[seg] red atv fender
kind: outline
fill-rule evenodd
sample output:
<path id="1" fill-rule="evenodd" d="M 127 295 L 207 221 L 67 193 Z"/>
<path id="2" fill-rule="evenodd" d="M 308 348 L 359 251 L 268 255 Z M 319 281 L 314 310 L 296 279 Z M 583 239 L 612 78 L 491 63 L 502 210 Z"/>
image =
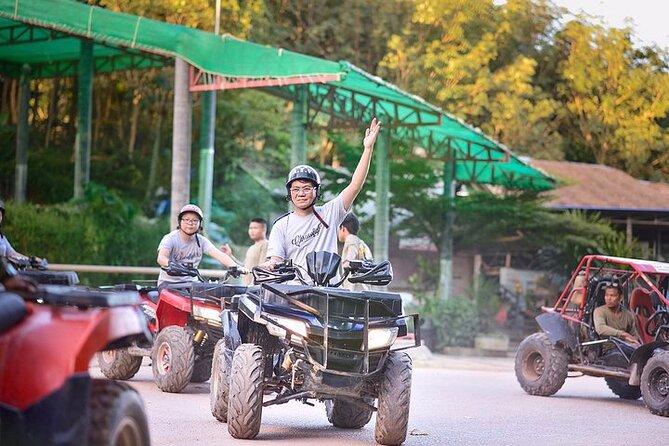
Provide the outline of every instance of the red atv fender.
<path id="1" fill-rule="evenodd" d="M 191 302 L 189 298 L 173 290 L 168 289 L 164 289 L 160 295 L 156 311 L 156 317 L 159 330 L 172 325 L 183 327 L 187 325 L 191 310 Z M 193 302 L 193 306 L 197 306 L 209 308 L 220 311 L 219 307 L 212 305 L 207 305 L 200 302 Z"/>
<path id="2" fill-rule="evenodd" d="M 87 374 L 90 360 L 96 352 L 102 350 L 113 341 L 146 332 L 146 327 L 142 327 L 143 318 L 138 316 L 138 309 L 131 306 L 80 309 L 75 307 L 63 306 L 56 307 L 27 303 L 28 313 L 24 320 L 0 336 L 0 403 L 22 411 L 63 386 L 67 379 L 75 374 Z"/>

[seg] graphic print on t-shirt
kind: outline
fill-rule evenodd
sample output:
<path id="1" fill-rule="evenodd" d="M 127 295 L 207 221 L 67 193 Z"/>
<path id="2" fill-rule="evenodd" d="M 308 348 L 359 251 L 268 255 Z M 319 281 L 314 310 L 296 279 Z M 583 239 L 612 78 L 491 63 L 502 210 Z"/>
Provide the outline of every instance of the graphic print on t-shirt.
<path id="1" fill-rule="evenodd" d="M 299 248 L 304 244 L 309 242 L 313 238 L 317 237 L 321 230 L 322 226 L 319 222 L 316 227 L 312 229 L 305 234 L 296 235 L 291 241 L 291 244 Z"/>

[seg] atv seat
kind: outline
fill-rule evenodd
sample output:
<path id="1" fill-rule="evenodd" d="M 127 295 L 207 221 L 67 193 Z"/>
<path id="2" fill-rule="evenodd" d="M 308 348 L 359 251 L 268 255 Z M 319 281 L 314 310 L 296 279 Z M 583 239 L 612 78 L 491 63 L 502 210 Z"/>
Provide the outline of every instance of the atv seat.
<path id="1" fill-rule="evenodd" d="M 0 333 L 1 335 L 23 319 L 27 312 L 26 304 L 22 298 L 15 294 L 7 292 L 0 292 Z"/>
<path id="2" fill-rule="evenodd" d="M 644 344 L 653 341 L 653 338 L 646 333 L 645 328 L 645 324 L 654 312 L 649 291 L 643 288 L 635 288 L 631 294 L 630 303 L 630 307 L 635 316 L 639 333 L 642 339 Z"/>

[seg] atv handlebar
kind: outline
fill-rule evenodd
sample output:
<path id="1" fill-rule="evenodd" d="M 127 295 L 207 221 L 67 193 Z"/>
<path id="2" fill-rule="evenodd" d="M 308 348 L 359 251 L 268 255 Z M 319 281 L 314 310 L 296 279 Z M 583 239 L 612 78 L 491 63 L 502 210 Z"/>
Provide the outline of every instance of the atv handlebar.
<path id="1" fill-rule="evenodd" d="M 194 277 L 203 283 L 208 281 L 200 273 L 198 269 L 191 264 L 182 264 L 170 261 L 167 267 L 161 267 L 168 275 L 182 277 Z M 248 274 L 245 268 L 234 266 L 227 270 L 224 277 L 218 282 L 226 282 L 230 277 L 237 278 L 244 274 Z"/>
<path id="2" fill-rule="evenodd" d="M 304 282 L 302 277 L 297 267 L 292 264 L 292 260 L 288 259 L 274 265 L 274 269 L 270 270 L 259 266 L 252 268 L 254 283 L 280 283 L 295 279 L 297 277 L 300 281 Z"/>
<path id="3" fill-rule="evenodd" d="M 48 267 L 48 262 L 46 258 L 40 258 L 35 256 L 25 257 L 11 257 L 11 256 L 7 258 L 13 265 L 17 270 L 46 270 Z"/>

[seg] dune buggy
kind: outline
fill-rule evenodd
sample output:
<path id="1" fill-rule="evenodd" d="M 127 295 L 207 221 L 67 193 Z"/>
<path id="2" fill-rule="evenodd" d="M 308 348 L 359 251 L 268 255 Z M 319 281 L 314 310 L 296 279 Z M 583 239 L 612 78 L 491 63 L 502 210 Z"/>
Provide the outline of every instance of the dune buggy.
<path id="1" fill-rule="evenodd" d="M 251 439 L 259 433 L 263 407 L 285 403 L 294 399 L 313 406 L 312 400 L 325 402 L 327 419 L 336 427 L 358 429 L 369 423 L 373 412 L 377 412 L 375 433 L 376 441 L 381 444 L 401 444 L 406 438 L 409 413 L 412 367 L 410 357 L 402 349 L 420 345 L 419 319 L 417 314 L 403 315 L 400 294 L 377 291 L 352 291 L 339 287 L 344 280 L 331 284 L 341 259 L 335 253 L 317 252 L 307 256 L 309 279 L 305 280 L 300 270 L 288 262 L 271 271 L 258 268 L 253 269 L 255 286 L 251 287 L 235 301 L 234 305 L 222 311 L 223 338 L 215 348 L 211 387 L 211 410 L 214 417 L 227 423 L 229 432 L 234 438 Z M 377 265 L 367 262 L 352 262 L 345 276 L 353 283 L 384 285 L 392 280 L 392 269 L 387 261 Z M 407 347 L 392 349 L 395 340 L 408 334 L 407 320 L 412 322 L 416 343 Z"/>
<path id="2" fill-rule="evenodd" d="M 138 344 L 126 348 L 102 352 L 97 357 L 102 373 L 110 379 L 128 380 L 138 372 L 144 356 L 151 356 L 154 381 L 159 389 L 165 392 L 179 393 L 191 382 L 205 382 L 210 378 L 212 359 L 215 344 L 223 335 L 220 316 L 221 309 L 227 306 L 232 297 L 245 291 L 245 286 L 225 284 L 229 277 L 239 277 L 239 271 L 235 268 L 229 269 L 221 281 L 209 282 L 202 277 L 197 269 L 187 265 L 171 264 L 165 269 L 170 275 L 184 277 L 197 277 L 199 282 L 189 281 L 169 285 L 160 292 L 155 286 L 145 287 L 134 285 L 118 285 L 113 288 L 119 290 L 127 289 L 138 290 L 142 300 L 142 307 L 154 339 L 152 343 Z"/>
<path id="3" fill-rule="evenodd" d="M 666 297 L 669 292 L 669 263 L 595 255 L 589 255 L 582 259 L 553 307 L 543 307 L 544 313 L 535 318 L 543 331 L 529 336 L 520 343 L 515 359 L 515 374 L 522 388 L 531 395 L 548 396 L 558 392 L 571 372 L 576 376 L 586 375 L 604 378 L 611 391 L 621 398 L 634 400 L 642 396 L 651 413 L 669 417 L 669 302 Z M 593 320 L 594 309 L 604 304 L 604 289 L 615 281 L 622 286 L 623 298 L 621 305 L 633 313 L 642 345 L 635 348 L 617 337 L 601 337 L 596 332 Z"/>

